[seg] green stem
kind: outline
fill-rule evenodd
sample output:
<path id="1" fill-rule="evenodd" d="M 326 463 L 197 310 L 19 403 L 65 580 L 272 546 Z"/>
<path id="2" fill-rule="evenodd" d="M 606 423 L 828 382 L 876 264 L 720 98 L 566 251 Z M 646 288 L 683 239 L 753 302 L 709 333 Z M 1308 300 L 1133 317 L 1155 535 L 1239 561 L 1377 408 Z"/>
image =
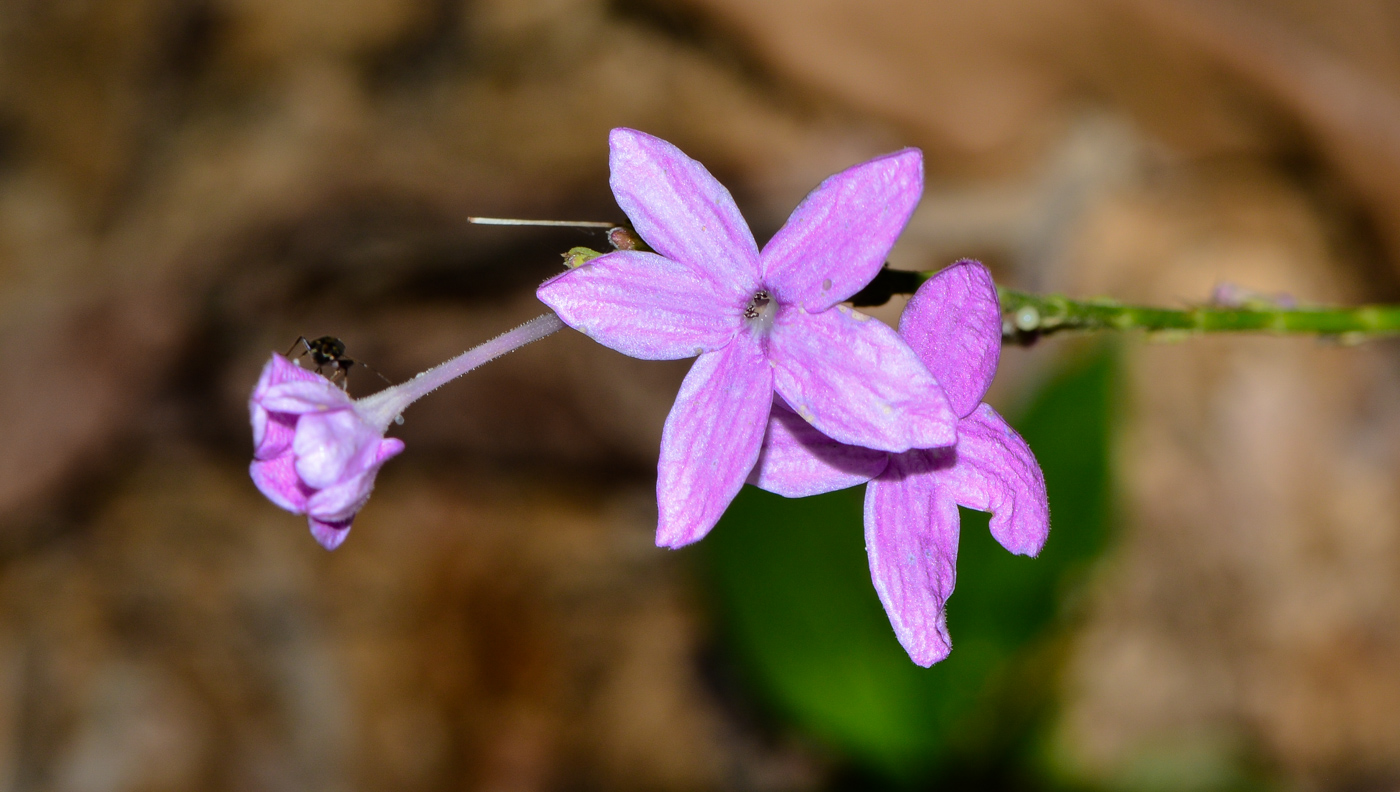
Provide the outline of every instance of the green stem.
<path id="1" fill-rule="evenodd" d="M 1003 335 L 1005 340 L 1028 343 L 1043 335 L 1065 331 L 1138 330 L 1157 333 L 1190 334 L 1213 332 L 1261 332 L 1277 334 L 1306 334 L 1338 337 L 1344 341 L 1359 341 L 1382 335 L 1400 334 L 1400 305 L 1367 305 L 1348 308 L 1326 307 L 1288 307 L 1254 298 L 1239 306 L 1207 305 L 1176 309 L 1129 305 L 1106 299 L 1076 300 L 1059 295 L 1038 295 L 999 286 L 998 291 L 1005 321 Z M 936 272 L 918 272 L 884 269 L 853 301 L 857 306 L 884 304 L 892 294 L 910 294 Z"/>
<path id="2" fill-rule="evenodd" d="M 1004 336 L 1018 339 L 1067 330 L 1139 330 L 1170 333 L 1255 332 L 1336 336 L 1349 341 L 1357 341 L 1380 335 L 1400 333 L 1400 305 L 1367 305 L 1350 308 L 1320 307 L 1283 307 L 1260 302 L 1242 306 L 1199 306 L 1182 309 L 1169 309 L 1121 304 L 1110 300 L 1074 300 L 1058 295 L 1038 295 L 998 286 L 1003 313 L 1009 321 L 1004 323 Z"/>

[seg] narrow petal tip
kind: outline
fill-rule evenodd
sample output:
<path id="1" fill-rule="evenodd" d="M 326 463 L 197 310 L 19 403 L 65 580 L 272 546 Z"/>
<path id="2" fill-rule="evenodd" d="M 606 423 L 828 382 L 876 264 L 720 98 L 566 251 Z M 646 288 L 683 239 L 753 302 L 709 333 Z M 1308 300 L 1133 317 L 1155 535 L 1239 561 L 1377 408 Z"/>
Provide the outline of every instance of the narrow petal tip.
<path id="1" fill-rule="evenodd" d="M 353 517 L 339 522 L 325 522 L 310 516 L 308 521 L 311 534 L 316 541 L 328 551 L 332 551 L 339 547 L 347 537 L 353 521 Z"/>

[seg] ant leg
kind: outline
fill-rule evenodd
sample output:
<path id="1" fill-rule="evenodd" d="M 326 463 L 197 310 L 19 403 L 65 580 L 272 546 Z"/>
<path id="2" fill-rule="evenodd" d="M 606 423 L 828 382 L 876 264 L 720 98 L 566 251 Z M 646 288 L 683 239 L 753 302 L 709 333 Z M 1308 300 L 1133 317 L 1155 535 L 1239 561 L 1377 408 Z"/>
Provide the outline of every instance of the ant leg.
<path id="1" fill-rule="evenodd" d="M 298 357 L 304 356 L 312 350 L 309 341 L 303 336 L 299 336 L 297 340 L 283 357 L 289 357 L 291 353 L 296 347 L 299 344 L 303 346 L 304 350 Z"/>

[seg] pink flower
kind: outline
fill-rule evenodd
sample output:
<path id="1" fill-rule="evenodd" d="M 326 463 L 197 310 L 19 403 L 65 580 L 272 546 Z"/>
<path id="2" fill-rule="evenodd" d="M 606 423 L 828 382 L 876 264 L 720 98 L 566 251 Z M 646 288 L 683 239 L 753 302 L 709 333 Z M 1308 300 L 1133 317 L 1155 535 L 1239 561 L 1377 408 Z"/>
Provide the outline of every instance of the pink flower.
<path id="1" fill-rule="evenodd" d="M 937 382 L 893 330 L 840 305 L 876 276 L 922 192 L 922 157 L 914 148 L 883 156 L 830 177 L 810 193 L 761 253 L 730 195 L 704 167 L 667 142 L 630 129 L 614 129 L 610 137 L 611 186 L 619 204 L 654 253 L 624 250 L 608 254 L 546 282 L 537 293 L 568 325 L 625 354 L 649 360 L 699 356 L 684 381 L 664 427 L 658 470 L 658 545 L 678 547 L 705 537 L 741 487 L 757 460 L 775 392 L 824 434 L 846 443 L 891 451 L 951 445 L 956 420 Z"/>
<path id="2" fill-rule="evenodd" d="M 369 499 L 379 467 L 406 447 L 400 439 L 383 437 L 388 427 L 415 400 L 488 361 L 563 328 L 556 315 L 547 313 L 408 380 L 356 401 L 324 377 L 305 370 L 275 352 L 265 367 L 248 403 L 255 451 L 249 472 L 256 486 L 274 504 L 296 514 L 307 514 L 312 536 L 329 551 L 339 546 L 347 536 L 355 515 Z"/>
<path id="3" fill-rule="evenodd" d="M 1037 555 L 1049 534 L 1049 511 L 1043 476 L 1030 449 L 1016 432 L 982 399 L 994 376 L 1000 353 L 1001 317 L 995 286 L 985 266 L 967 259 L 945 269 L 918 289 L 901 318 L 900 333 L 944 388 L 958 419 L 956 448 L 915 449 L 895 454 L 842 444 L 821 433 L 780 404 L 775 404 L 760 459 L 750 480 L 762 488 L 792 498 L 845 488 L 868 480 L 865 504 L 866 542 L 873 582 L 899 639 L 915 662 L 926 667 L 946 657 L 951 648 L 943 607 L 954 588 L 959 527 L 958 505 L 993 513 L 989 526 L 996 539 L 1014 554 Z"/>
<path id="4" fill-rule="evenodd" d="M 320 375 L 302 369 L 276 353 L 267 363 L 249 402 L 255 450 L 250 472 L 255 485 L 275 504 L 294 513 L 307 515 L 312 536 L 327 549 L 336 549 L 348 534 L 355 515 L 368 500 L 380 465 L 405 449 L 402 440 L 382 437 L 384 429 L 373 425 L 344 391 Z"/>

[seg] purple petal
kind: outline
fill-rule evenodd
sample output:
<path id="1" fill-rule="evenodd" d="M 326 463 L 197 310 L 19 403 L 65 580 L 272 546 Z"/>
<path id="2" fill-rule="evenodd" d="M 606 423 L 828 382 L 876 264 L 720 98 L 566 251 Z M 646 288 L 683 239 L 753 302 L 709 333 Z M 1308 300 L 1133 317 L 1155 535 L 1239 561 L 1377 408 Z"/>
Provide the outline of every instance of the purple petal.
<path id="1" fill-rule="evenodd" d="M 887 465 L 889 453 L 840 443 L 823 435 L 789 408 L 776 394 L 766 433 L 757 463 L 749 477 L 748 482 L 768 491 L 790 498 L 803 497 L 842 489 L 865 482 L 878 475 Z"/>
<path id="2" fill-rule="evenodd" d="M 989 271 L 979 261 L 962 260 L 942 270 L 918 289 L 901 316 L 900 334 L 943 387 L 954 411 L 960 416 L 970 415 L 981 402 L 995 374 L 1001 348 L 1001 314 L 996 288 Z"/>
<path id="3" fill-rule="evenodd" d="M 631 129 L 617 128 L 610 133 L 610 183 L 617 202 L 645 242 L 664 257 L 703 268 L 728 292 L 752 294 L 759 286 L 759 254 L 752 234 L 729 193 L 703 166 L 666 141 Z"/>
<path id="4" fill-rule="evenodd" d="M 373 464 L 377 467 L 402 452 L 405 448 L 405 443 L 401 440 L 397 438 L 384 438 L 380 442 L 376 451 Z"/>
<path id="5" fill-rule="evenodd" d="M 294 414 L 301 414 L 343 409 L 351 406 L 351 400 L 345 392 L 317 374 L 316 381 L 296 381 L 280 383 L 269 387 L 259 401 L 264 408 L 271 412 L 280 412 Z"/>
<path id="6" fill-rule="evenodd" d="M 273 436 L 267 436 L 270 417 L 267 409 L 261 402 L 271 387 L 290 381 L 312 382 L 324 379 L 316 374 L 302 369 L 278 354 L 274 353 L 264 368 L 249 400 L 250 417 L 256 457 L 260 459 L 269 459 L 279 454 L 290 441 L 290 433 L 273 429 Z"/>
<path id="7" fill-rule="evenodd" d="M 878 273 L 920 199 L 923 186 L 922 152 L 912 148 L 874 159 L 827 178 L 802 201 L 783 227 L 764 248 L 761 255 L 764 281 L 782 303 L 801 305 L 814 314 L 851 297 Z"/>
<path id="8" fill-rule="evenodd" d="M 1043 475 L 1031 451 L 1022 438 L 989 405 L 984 404 L 960 423 L 955 465 L 934 473 L 940 488 L 946 487 L 950 498 L 967 507 L 991 512 L 990 528 L 996 540 L 1013 553 L 1033 556 L 1038 554 L 1046 541 L 1049 529 L 1049 508 Z"/>
<path id="9" fill-rule="evenodd" d="M 290 447 L 295 433 L 295 427 L 298 416 L 286 413 L 271 413 L 259 408 L 253 411 L 252 419 L 254 439 L 254 459 L 267 460 L 284 454 Z"/>
<path id="10" fill-rule="evenodd" d="M 353 521 L 353 517 L 342 521 L 323 521 L 313 517 L 308 518 L 310 531 L 314 539 L 327 550 L 335 550 L 347 537 Z"/>
<path id="11" fill-rule="evenodd" d="M 253 400 L 258 400 L 271 386 L 290 381 L 304 381 L 308 382 L 325 379 L 322 376 L 302 368 L 280 354 L 272 353 L 271 358 L 262 371 L 252 395 Z"/>
<path id="12" fill-rule="evenodd" d="M 840 442 L 899 453 L 910 448 L 926 448 L 953 445 L 957 420 L 938 384 L 898 335 L 888 326 L 843 306 L 812 315 L 795 306 L 779 311 L 770 338 L 769 356 L 775 370 L 775 388 L 793 409 L 825 435 Z"/>
<path id="13" fill-rule="evenodd" d="M 656 545 L 675 548 L 700 540 L 710 531 L 744 483 L 757 460 L 772 400 L 772 373 L 757 342 L 749 334 L 741 334 L 725 348 L 700 356 L 687 374 L 664 426 L 658 469 L 659 522 Z"/>
<path id="14" fill-rule="evenodd" d="M 289 453 L 269 460 L 256 460 L 250 464 L 250 475 L 255 485 L 268 499 L 281 508 L 296 514 L 306 513 L 307 498 L 313 492 L 300 481 L 294 466 L 294 456 Z"/>
<path id="15" fill-rule="evenodd" d="M 955 502 L 937 492 L 927 471 L 941 464 L 941 457 L 951 452 L 917 450 L 892 457 L 887 469 L 867 486 L 865 505 L 866 543 L 873 583 L 900 642 L 915 663 L 927 667 L 947 656 L 952 646 L 946 625 L 945 604 L 954 589 L 960 517 Z"/>
<path id="16" fill-rule="evenodd" d="M 725 346 L 740 327 L 749 293 L 726 294 L 706 273 L 703 267 L 670 260 L 652 253 L 619 250 L 546 281 L 537 291 L 538 298 L 555 311 L 564 322 L 606 346 L 630 356 L 645 359 L 675 359 L 693 356 Z"/>
<path id="17" fill-rule="evenodd" d="M 323 413 L 303 415 L 299 420 L 293 444 L 298 475 L 308 486 L 318 489 L 331 487 L 358 475 L 372 462 L 373 449 L 380 438 L 380 434 L 351 408 Z"/>

